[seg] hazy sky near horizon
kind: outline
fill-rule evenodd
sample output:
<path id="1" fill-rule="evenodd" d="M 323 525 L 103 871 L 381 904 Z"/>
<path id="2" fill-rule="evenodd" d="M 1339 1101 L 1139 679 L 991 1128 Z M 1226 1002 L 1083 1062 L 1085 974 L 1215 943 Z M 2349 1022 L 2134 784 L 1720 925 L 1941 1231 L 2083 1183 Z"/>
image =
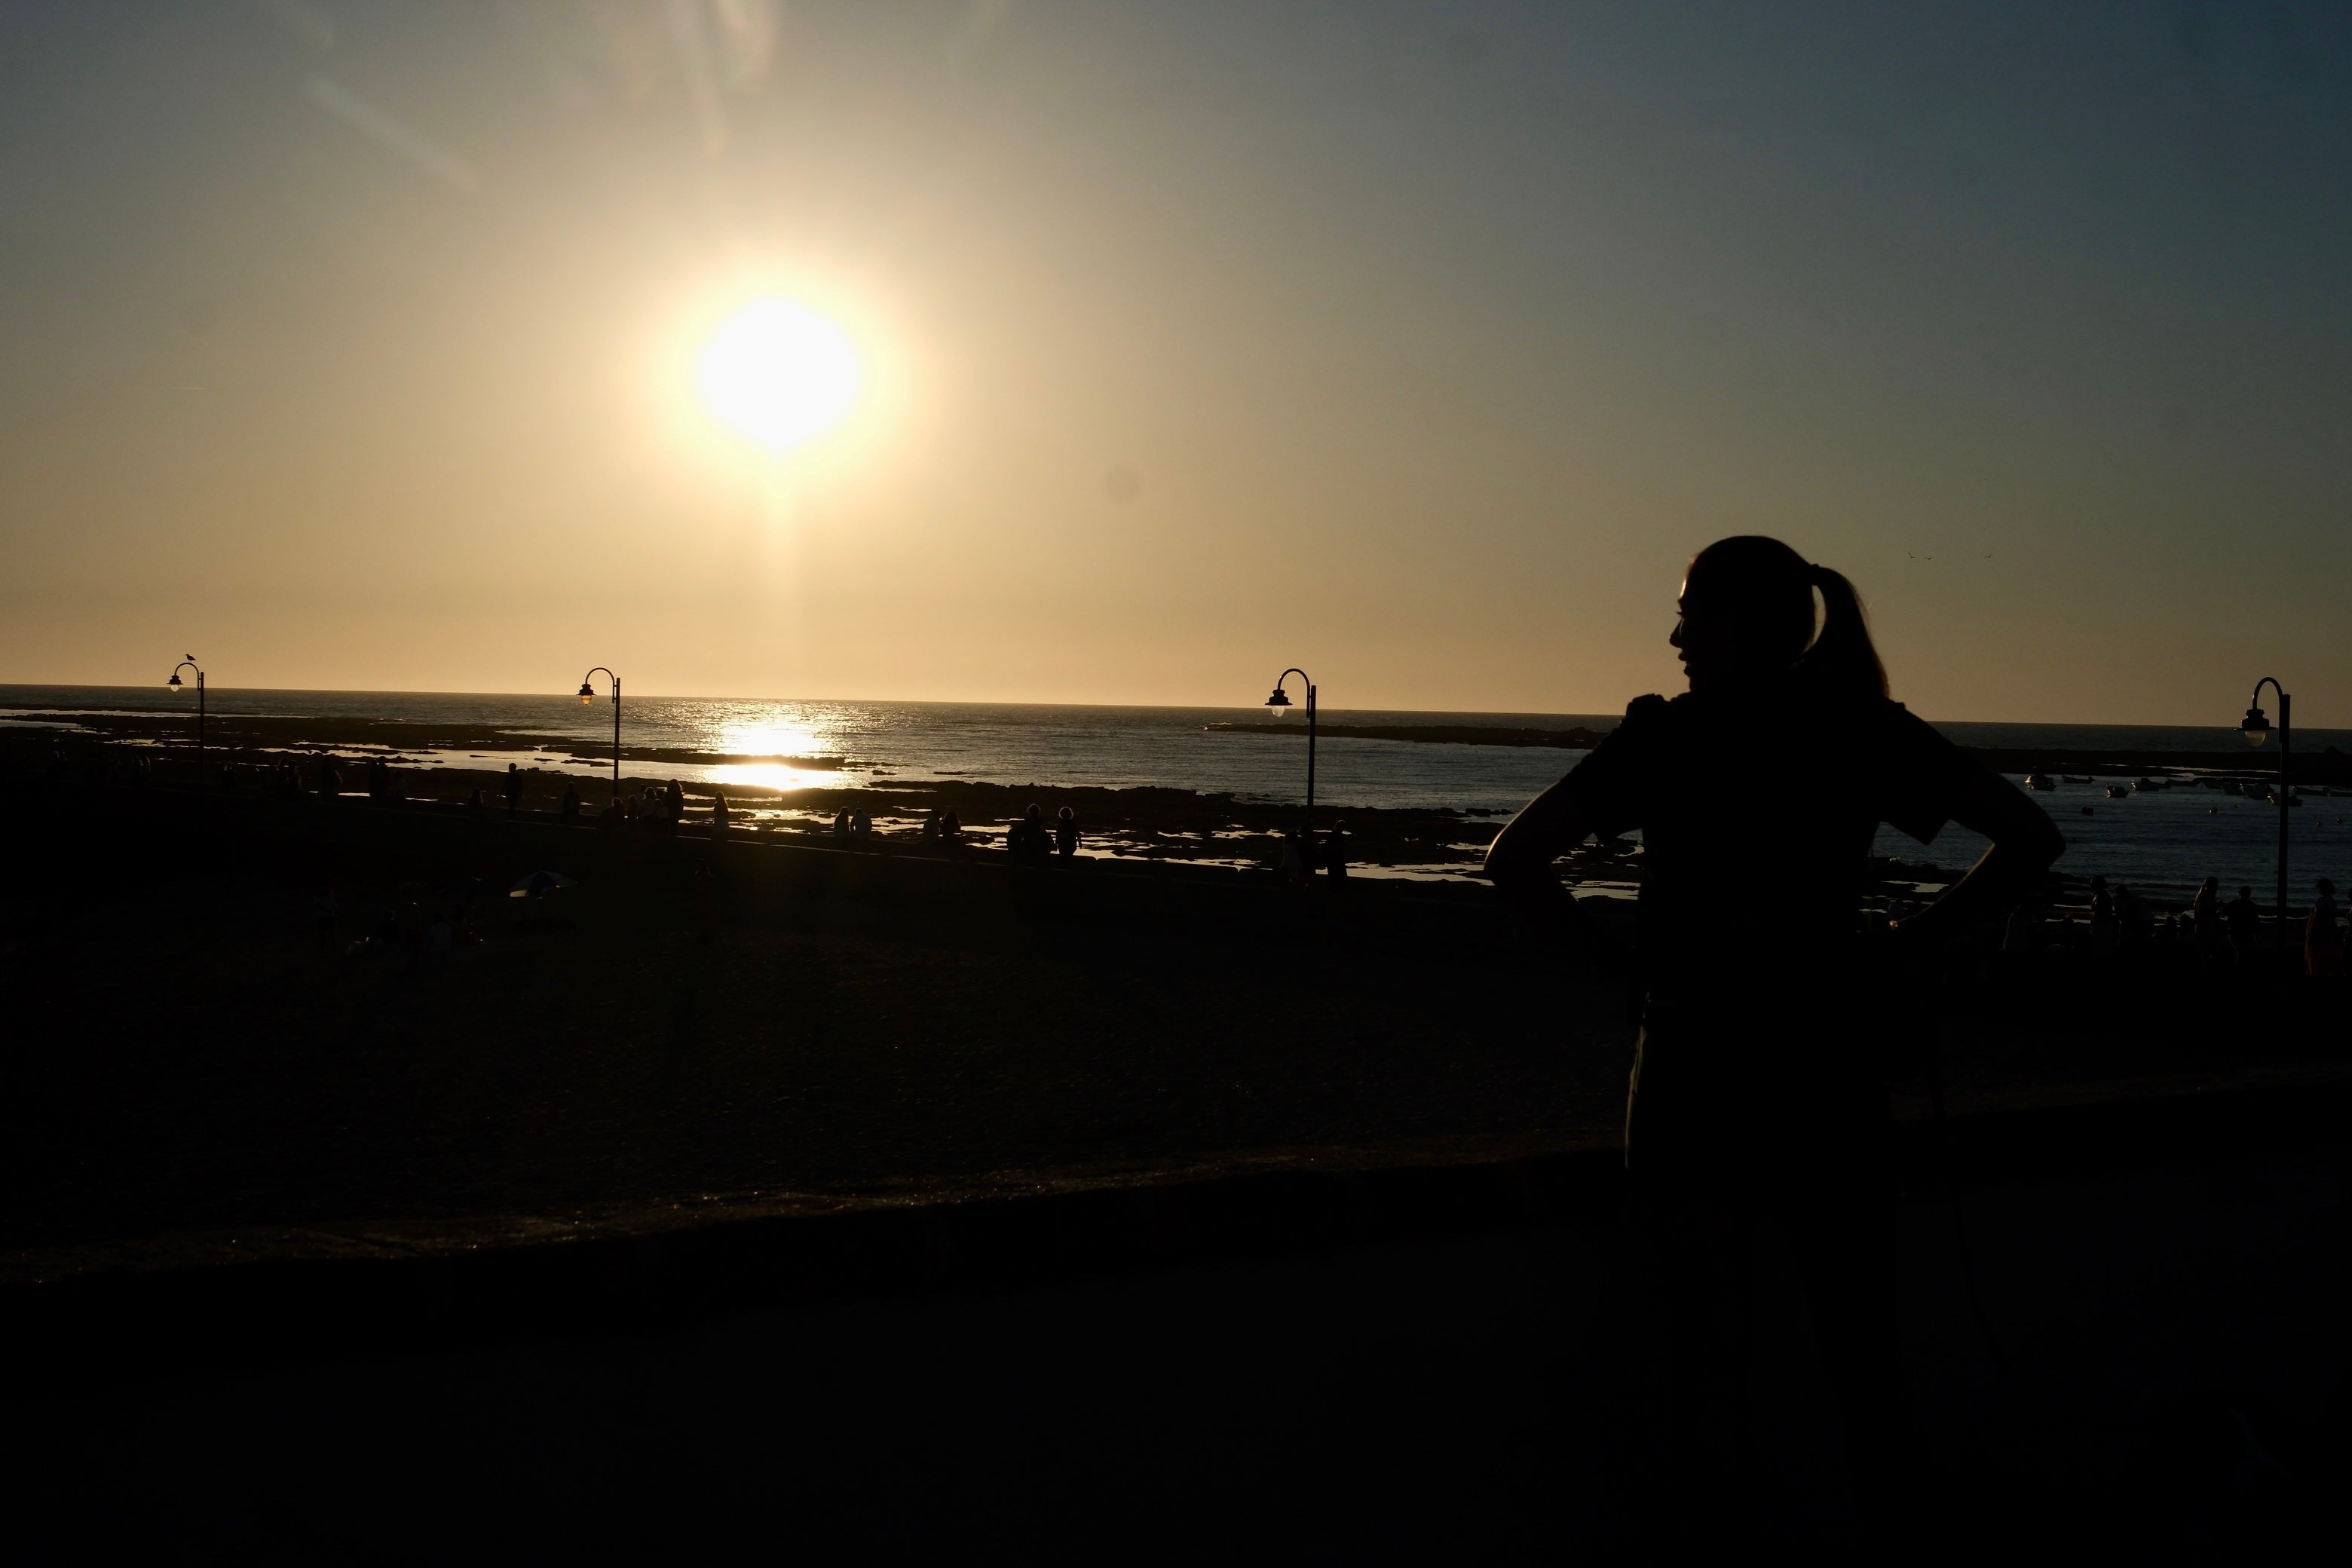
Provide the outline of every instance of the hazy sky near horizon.
<path id="1" fill-rule="evenodd" d="M 595 663 L 661 694 L 1246 704 L 1299 663 L 1335 707 L 1601 712 L 1678 682 L 1665 638 L 1682 562 L 1721 533 L 1777 532 L 1864 591 L 1900 697 L 1932 718 L 2231 723 L 2258 675 L 2284 678 L 2308 724 L 2352 722 L 2352 11 L 2316 4 L 1170 4 L 197 0 L 177 4 L 13 5 L 0 56 L 0 681 L 157 682 L 190 650 L 221 686 L 567 691 Z M 733 310 L 772 295 L 822 311 L 856 345 L 865 384 L 845 424 L 781 461 L 719 426 L 693 388 L 695 353 Z"/>

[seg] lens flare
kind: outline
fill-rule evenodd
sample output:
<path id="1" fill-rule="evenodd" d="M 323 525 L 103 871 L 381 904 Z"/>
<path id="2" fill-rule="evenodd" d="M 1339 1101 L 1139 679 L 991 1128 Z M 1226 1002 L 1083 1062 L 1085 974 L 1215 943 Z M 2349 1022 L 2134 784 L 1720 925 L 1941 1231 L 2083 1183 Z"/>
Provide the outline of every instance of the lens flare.
<path id="1" fill-rule="evenodd" d="M 763 298 L 746 306 L 721 324 L 708 342 L 698 363 L 697 383 L 710 411 L 722 423 L 775 455 L 782 455 L 806 443 L 838 423 L 854 407 L 863 384 L 863 369 L 854 344 L 835 322 L 793 301 Z"/>

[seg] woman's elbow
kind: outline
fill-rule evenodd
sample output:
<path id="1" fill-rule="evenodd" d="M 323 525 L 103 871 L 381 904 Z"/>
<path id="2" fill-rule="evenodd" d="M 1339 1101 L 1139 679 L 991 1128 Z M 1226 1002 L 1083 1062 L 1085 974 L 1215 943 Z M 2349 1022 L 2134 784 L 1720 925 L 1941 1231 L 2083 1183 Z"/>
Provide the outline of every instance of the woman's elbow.
<path id="1" fill-rule="evenodd" d="M 1549 863 L 1549 858 L 1541 856 L 1522 837 L 1515 837 L 1507 832 L 1490 844 L 1483 858 L 1483 871 L 1489 880 L 1501 887 L 1522 886 L 1536 880 L 1542 868 Z"/>

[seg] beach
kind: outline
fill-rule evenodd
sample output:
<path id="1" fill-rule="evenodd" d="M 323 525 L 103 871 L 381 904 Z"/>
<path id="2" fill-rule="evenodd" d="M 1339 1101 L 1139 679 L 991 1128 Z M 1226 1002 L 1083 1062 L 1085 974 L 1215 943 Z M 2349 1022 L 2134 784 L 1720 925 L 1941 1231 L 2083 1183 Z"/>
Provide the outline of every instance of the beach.
<path id="1" fill-rule="evenodd" d="M 828 831 L 836 814 L 866 812 L 882 835 L 913 836 L 930 809 L 956 811 L 967 828 L 996 834 L 1030 805 L 1075 810 L 1090 853 L 1256 868 L 1278 859 L 1281 832 L 1302 825 L 1304 718 L 1267 721 L 1263 711 L 632 699 L 625 705 L 620 752 L 627 788 L 675 779 L 700 805 L 723 792 L 743 825 L 792 834 Z M 2273 779 L 2276 750 L 2249 751 L 2231 730 L 1952 723 L 1945 732 L 2009 776 L 2050 775 L 2043 801 L 2070 839 L 2059 869 L 2076 890 L 2097 874 L 2176 904 L 2205 876 L 2266 889 L 2276 860 L 2276 816 L 2256 799 L 2221 790 L 2223 781 Z M 320 757 L 341 756 L 347 791 L 360 789 L 360 766 L 384 761 L 415 798 L 463 802 L 476 787 L 499 807 L 509 763 L 521 770 L 527 806 L 553 810 L 568 783 L 593 812 L 611 796 L 612 705 L 545 696 L 225 691 L 211 693 L 207 722 L 214 763 L 261 770 L 293 761 L 312 782 Z M 1616 721 L 1590 715 L 1352 714 L 1332 710 L 1318 748 L 1318 827 L 1344 824 L 1360 872 L 1452 879 L 1472 873 L 1499 823 L 1570 767 Z M 171 769 L 189 766 L 194 701 L 152 689 L 0 687 L 0 742 L 41 751 L 45 739 L 107 741 Z M 2296 739 L 2295 897 L 2319 874 L 2352 886 L 2352 734 L 2314 731 Z M 1889 886 L 1932 886 L 1975 860 L 1983 841 L 1952 827 L 1926 847 L 1883 827 L 1874 847 Z M 1629 894 L 1638 879 L 1639 834 L 1579 855 L 1570 876 L 1595 893 Z M 1724 758 L 1721 787 L 1732 791 L 1753 759 Z"/>

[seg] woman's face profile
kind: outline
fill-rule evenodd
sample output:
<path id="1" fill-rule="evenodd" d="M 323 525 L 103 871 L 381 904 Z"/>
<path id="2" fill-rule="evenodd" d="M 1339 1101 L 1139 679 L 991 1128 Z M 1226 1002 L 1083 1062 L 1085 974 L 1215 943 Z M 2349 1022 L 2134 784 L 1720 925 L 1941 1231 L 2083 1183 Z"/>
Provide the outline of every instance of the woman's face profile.
<path id="1" fill-rule="evenodd" d="M 1678 619 L 1669 639 L 1683 665 L 1690 689 L 1696 691 L 1745 679 L 1757 679 L 1783 668 L 1804 646 L 1784 647 L 1759 624 L 1752 608 L 1736 591 L 1727 603 L 1720 576 L 1711 586 L 1702 573 L 1687 573 L 1677 601 Z"/>
<path id="2" fill-rule="evenodd" d="M 1719 672 L 1725 663 L 1718 618 L 1708 616 L 1704 595 L 1694 595 L 1691 581 L 1685 576 L 1677 602 L 1678 619 L 1668 639 L 1675 649 L 1691 690 L 1698 690 Z"/>

